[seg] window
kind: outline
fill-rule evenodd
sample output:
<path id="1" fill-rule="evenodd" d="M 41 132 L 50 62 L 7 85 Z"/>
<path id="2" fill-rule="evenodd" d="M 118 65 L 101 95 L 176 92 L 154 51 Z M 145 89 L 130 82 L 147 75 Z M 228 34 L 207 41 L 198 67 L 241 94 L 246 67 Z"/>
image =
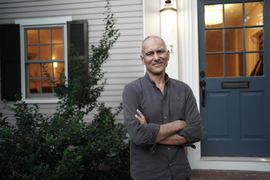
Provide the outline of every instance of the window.
<path id="1" fill-rule="evenodd" d="M 54 89 L 52 83 L 47 79 L 46 74 L 49 74 L 51 80 L 55 82 L 55 86 L 60 83 L 59 81 L 60 73 L 64 73 L 68 78 L 70 66 L 68 63 L 68 57 L 70 44 L 74 44 L 80 59 L 87 60 L 88 52 L 88 26 L 86 20 L 78 21 L 70 21 L 73 19 L 67 15 L 63 17 L 28 19 L 23 19 L 15 20 L 15 25 L 0 25 L 0 45 L 1 75 L 1 100 L 6 99 L 7 101 L 11 101 L 15 100 L 14 95 L 18 93 L 23 95 L 22 99 L 28 103 L 51 103 L 59 101 L 54 95 Z M 46 67 L 47 73 L 43 72 Z"/>
<path id="2" fill-rule="evenodd" d="M 60 83 L 59 81 L 60 73 L 65 73 L 64 45 L 63 36 L 63 27 L 59 27 L 41 28 L 29 28 L 25 29 L 25 40 L 26 38 L 25 47 L 25 52 L 26 82 L 26 91 L 27 97 L 53 97 L 54 90 L 53 85 L 51 82 L 52 80 L 56 86 Z M 51 77 L 51 80 L 47 79 L 46 73 Z"/>

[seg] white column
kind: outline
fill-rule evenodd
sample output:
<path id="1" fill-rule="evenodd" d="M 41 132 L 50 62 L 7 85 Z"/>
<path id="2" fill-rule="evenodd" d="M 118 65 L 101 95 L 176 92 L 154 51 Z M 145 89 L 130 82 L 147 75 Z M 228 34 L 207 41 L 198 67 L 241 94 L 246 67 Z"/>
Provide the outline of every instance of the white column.
<path id="1" fill-rule="evenodd" d="M 179 38 L 179 59 L 180 79 L 189 85 L 192 89 L 194 94 L 197 101 L 199 107 L 199 90 L 200 92 L 199 85 L 199 72 L 198 37 L 198 33 L 197 4 L 197 0 L 178 0 L 177 6 L 178 12 L 178 18 L 179 32 L 178 30 Z M 196 143 L 196 149 L 194 150 L 188 147 L 188 157 L 192 168 L 194 168 L 194 162 L 198 161 L 201 156 L 200 143 Z"/>

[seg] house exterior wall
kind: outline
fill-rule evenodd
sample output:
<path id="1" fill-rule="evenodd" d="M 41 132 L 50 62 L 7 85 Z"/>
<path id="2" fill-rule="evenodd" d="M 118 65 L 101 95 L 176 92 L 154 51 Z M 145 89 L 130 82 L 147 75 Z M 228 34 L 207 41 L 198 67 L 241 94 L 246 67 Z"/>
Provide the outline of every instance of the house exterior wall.
<path id="1" fill-rule="evenodd" d="M 114 17 L 117 19 L 116 26 L 119 30 L 121 34 L 118 40 L 110 51 L 110 57 L 107 63 L 104 64 L 102 68 L 105 73 L 108 85 L 105 86 L 105 90 L 99 99 L 100 102 L 106 102 L 106 105 L 114 108 L 118 107 L 122 99 L 122 90 L 124 85 L 143 75 L 144 70 L 139 57 L 140 49 L 140 45 L 143 38 L 143 5 L 142 0 L 135 0 L 131 1 L 127 0 L 111 0 L 110 3 L 112 5 L 111 9 L 114 14 Z M 102 32 L 104 28 L 104 24 L 103 20 L 105 16 L 103 13 L 106 5 L 106 0 L 56 0 L 52 1 L 48 0 L 41 1 L 27 0 L 0 0 L 0 24 L 15 24 L 15 19 L 40 18 L 46 18 L 62 16 L 71 16 L 73 20 L 88 20 L 88 25 L 89 49 L 92 44 L 97 44 L 102 36 Z M 12 106 L 13 102 L 6 102 L 0 101 L 0 110 L 11 122 L 15 122 L 12 112 L 8 111 L 7 106 Z M 56 103 L 51 104 L 45 103 L 38 103 L 41 113 L 45 113 L 51 116 L 55 111 Z M 94 111 L 84 118 L 86 121 L 90 121 L 95 113 Z M 123 116 L 121 113 L 117 118 L 117 122 L 123 122 Z"/>

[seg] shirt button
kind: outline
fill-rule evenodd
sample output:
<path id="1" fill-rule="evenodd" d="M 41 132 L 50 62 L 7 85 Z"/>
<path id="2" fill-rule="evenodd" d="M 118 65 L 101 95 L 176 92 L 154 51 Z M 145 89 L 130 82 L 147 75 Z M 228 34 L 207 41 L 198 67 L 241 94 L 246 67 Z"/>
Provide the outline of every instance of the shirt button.
<path id="1" fill-rule="evenodd" d="M 170 148 L 167 149 L 170 150 Z"/>
<path id="2" fill-rule="evenodd" d="M 165 116 L 164 118 L 166 119 L 168 117 Z"/>
<path id="3" fill-rule="evenodd" d="M 169 164 L 170 166 L 172 165 L 170 164 Z"/>
<path id="4" fill-rule="evenodd" d="M 165 101 L 162 102 L 165 103 Z"/>

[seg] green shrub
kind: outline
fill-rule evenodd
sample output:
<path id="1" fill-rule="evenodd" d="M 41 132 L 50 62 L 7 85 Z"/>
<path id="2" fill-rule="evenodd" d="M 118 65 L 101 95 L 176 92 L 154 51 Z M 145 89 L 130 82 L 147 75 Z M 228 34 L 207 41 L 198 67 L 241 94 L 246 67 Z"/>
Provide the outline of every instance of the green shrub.
<path id="1" fill-rule="evenodd" d="M 101 70 L 101 65 L 109 58 L 109 51 L 118 38 L 120 34 L 114 27 L 115 21 L 108 2 L 106 7 L 105 30 L 99 44 L 95 46 L 91 45 L 91 54 L 89 57 L 89 71 L 85 67 L 85 62 L 79 60 L 74 50 L 69 60 L 72 65 L 73 78 L 67 80 L 64 74 L 60 74 L 60 85 L 55 87 L 56 95 L 59 99 L 59 105 L 54 114 L 50 116 L 39 113 L 39 107 L 35 104 L 31 107 L 21 100 L 21 96 L 17 95 L 18 101 L 14 103 L 14 107 L 9 107 L 17 121 L 14 127 L 0 114 L 0 179 L 63 179 L 120 179 L 129 179 L 129 142 L 126 136 L 127 132 L 125 126 L 121 123 L 116 123 L 116 117 L 122 109 L 121 104 L 115 111 L 110 107 L 106 107 L 104 103 L 98 104 L 97 99 L 103 90 L 106 82 L 103 78 L 104 73 Z M 84 116 L 95 108 L 99 108 L 97 113 L 91 123 L 84 122 Z M 50 78 L 46 72 L 46 67 L 43 67 L 44 73 Z"/>

